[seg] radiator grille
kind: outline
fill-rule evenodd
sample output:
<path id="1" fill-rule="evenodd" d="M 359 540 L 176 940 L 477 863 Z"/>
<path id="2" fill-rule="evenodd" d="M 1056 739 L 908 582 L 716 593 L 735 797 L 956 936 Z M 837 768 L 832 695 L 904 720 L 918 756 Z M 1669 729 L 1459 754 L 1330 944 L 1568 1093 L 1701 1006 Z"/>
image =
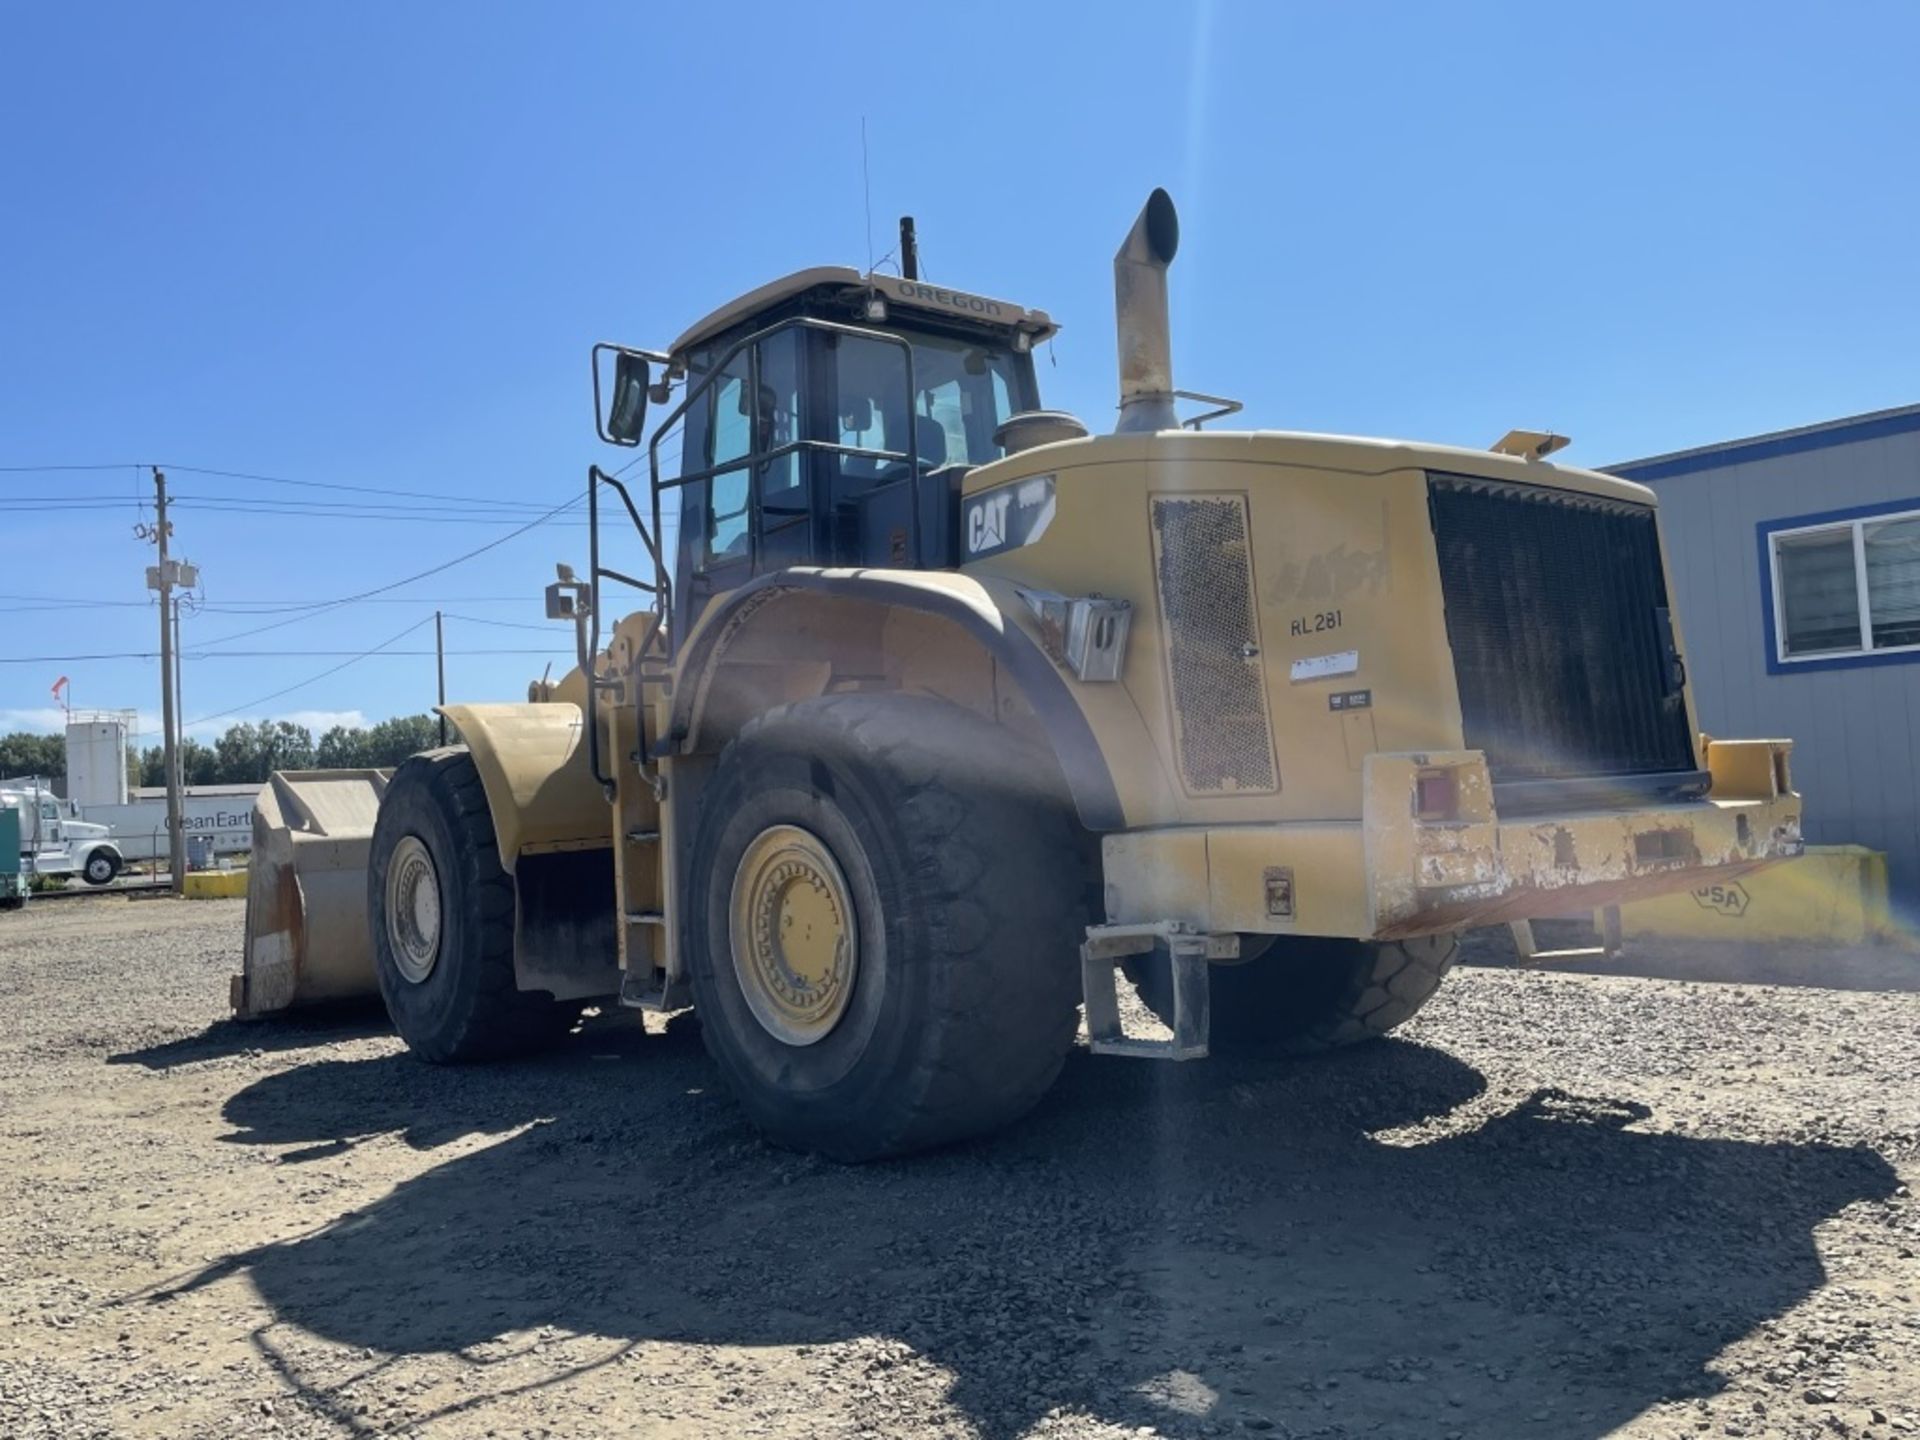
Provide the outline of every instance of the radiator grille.
<path id="1" fill-rule="evenodd" d="M 1185 787 L 1194 793 L 1272 793 L 1278 786 L 1254 598 L 1246 501 L 1241 495 L 1154 496 L 1152 522 L 1159 603 L 1166 637 L 1172 691 L 1176 756 Z"/>
<path id="2" fill-rule="evenodd" d="M 1654 512 L 1648 507 L 1531 486 L 1436 475 L 1429 484 L 1448 636 L 1453 653 L 1467 747 L 1485 750 L 1495 782 L 1691 771 L 1695 763 L 1675 660 Z"/>

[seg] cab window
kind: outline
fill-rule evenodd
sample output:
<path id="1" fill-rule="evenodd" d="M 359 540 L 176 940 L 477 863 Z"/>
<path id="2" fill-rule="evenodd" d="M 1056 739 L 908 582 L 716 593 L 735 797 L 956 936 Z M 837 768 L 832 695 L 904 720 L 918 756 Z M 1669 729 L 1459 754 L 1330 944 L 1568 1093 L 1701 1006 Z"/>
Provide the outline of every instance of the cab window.
<path id="1" fill-rule="evenodd" d="M 793 510 L 803 476 L 803 454 L 798 448 L 768 459 L 760 459 L 801 439 L 802 400 L 798 332 L 782 330 L 758 344 L 758 394 L 751 393 L 754 377 L 748 351 L 734 357 L 713 383 L 706 464 L 727 467 L 709 479 L 706 561 L 709 565 L 746 557 L 750 547 L 750 504 L 756 475 L 761 496 L 782 513 Z"/>
<path id="2" fill-rule="evenodd" d="M 849 337 L 836 344 L 835 381 L 839 444 L 915 454 L 923 471 L 954 465 L 980 466 L 1004 455 L 992 437 L 999 426 L 1018 409 L 1019 384 L 1013 355 L 1003 348 L 950 337 L 920 334 L 911 336 L 914 372 L 912 405 L 906 398 L 903 355 L 898 346 Z M 905 460 L 846 457 L 840 470 L 850 489 L 905 478 Z"/>
<path id="3" fill-rule="evenodd" d="M 734 357 L 711 386 L 707 466 L 722 466 L 734 461 L 739 464 L 711 476 L 708 486 L 707 564 L 745 556 L 748 548 L 749 455 L 751 448 L 751 409 L 749 393 L 749 357 L 745 351 Z"/>

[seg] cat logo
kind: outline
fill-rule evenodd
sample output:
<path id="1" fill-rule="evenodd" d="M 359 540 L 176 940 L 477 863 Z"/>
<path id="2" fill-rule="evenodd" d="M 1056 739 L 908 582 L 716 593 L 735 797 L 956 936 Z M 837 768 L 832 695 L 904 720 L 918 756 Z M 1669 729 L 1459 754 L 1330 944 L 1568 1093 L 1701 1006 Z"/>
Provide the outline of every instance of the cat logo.
<path id="1" fill-rule="evenodd" d="M 969 553 L 975 555 L 1003 548 L 1006 542 L 1006 519 L 1013 497 L 1011 489 L 988 496 L 970 508 L 967 541 Z"/>
<path id="2" fill-rule="evenodd" d="M 1049 473 L 1016 481 L 981 492 L 966 499 L 963 508 L 963 529 L 966 560 L 977 560 L 1034 543 L 1046 533 L 1056 513 L 1055 475 Z"/>
<path id="3" fill-rule="evenodd" d="M 1724 882 L 1693 890 L 1691 894 L 1696 903 L 1702 907 L 1732 918 L 1741 918 L 1751 898 L 1742 885 L 1737 882 Z"/>

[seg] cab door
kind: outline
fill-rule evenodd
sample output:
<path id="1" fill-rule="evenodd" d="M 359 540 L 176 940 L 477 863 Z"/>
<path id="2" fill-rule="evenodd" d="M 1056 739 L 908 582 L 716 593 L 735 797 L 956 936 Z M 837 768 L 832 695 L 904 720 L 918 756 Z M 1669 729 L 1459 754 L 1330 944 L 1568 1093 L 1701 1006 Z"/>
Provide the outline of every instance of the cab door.
<path id="1" fill-rule="evenodd" d="M 815 555 L 815 511 L 804 431 L 803 347 L 799 330 L 781 330 L 730 358 L 707 390 L 691 466 L 711 472 L 703 482 L 688 487 L 688 503 L 695 508 L 684 558 L 690 570 L 685 588 L 696 616 L 709 597 L 737 587 L 756 575 L 812 561 Z"/>

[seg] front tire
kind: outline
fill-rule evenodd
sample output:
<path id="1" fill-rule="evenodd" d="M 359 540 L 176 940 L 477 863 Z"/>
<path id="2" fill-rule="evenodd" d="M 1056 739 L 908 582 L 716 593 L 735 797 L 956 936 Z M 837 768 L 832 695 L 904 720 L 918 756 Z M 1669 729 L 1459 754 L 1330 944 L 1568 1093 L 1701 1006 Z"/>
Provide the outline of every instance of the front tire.
<path id="1" fill-rule="evenodd" d="M 722 754 L 704 794 L 687 892 L 688 950 L 695 1001 L 707 1047 L 750 1117 L 775 1143 L 857 1162 L 937 1146 L 1008 1124 L 1036 1103 L 1057 1076 L 1077 1028 L 1077 948 L 1086 919 L 1086 842 L 1052 783 L 1051 759 L 945 700 L 855 693 L 809 700 L 774 710 L 747 725 Z"/>
<path id="2" fill-rule="evenodd" d="M 88 884 L 95 886 L 103 886 L 111 883 L 120 871 L 121 861 L 119 855 L 109 850 L 97 850 L 89 854 L 84 866 L 84 877 Z"/>
<path id="3" fill-rule="evenodd" d="M 494 1059 L 543 1047 L 567 1031 L 581 1008 L 517 989 L 514 964 L 515 898 L 513 883 L 501 865 L 483 784 L 468 750 L 457 747 L 414 755 L 397 769 L 382 800 L 370 848 L 368 908 L 379 988 L 396 1029 L 415 1055 L 438 1064 Z"/>
<path id="4" fill-rule="evenodd" d="M 1242 936 L 1249 959 L 1210 967 L 1210 1051 L 1220 1054 L 1308 1054 L 1338 1048 L 1385 1035 L 1413 1016 L 1433 995 L 1458 955 L 1459 935 L 1445 934 L 1393 942 L 1314 937 L 1278 938 L 1255 955 L 1251 944 L 1269 937 Z M 1173 1014 L 1170 965 L 1163 949 L 1127 963 L 1127 973 L 1147 1007 L 1169 1025 Z"/>

